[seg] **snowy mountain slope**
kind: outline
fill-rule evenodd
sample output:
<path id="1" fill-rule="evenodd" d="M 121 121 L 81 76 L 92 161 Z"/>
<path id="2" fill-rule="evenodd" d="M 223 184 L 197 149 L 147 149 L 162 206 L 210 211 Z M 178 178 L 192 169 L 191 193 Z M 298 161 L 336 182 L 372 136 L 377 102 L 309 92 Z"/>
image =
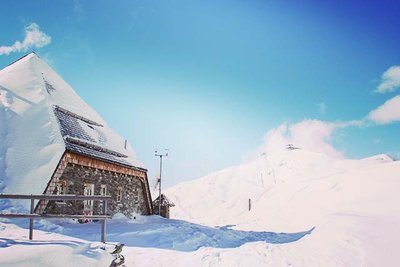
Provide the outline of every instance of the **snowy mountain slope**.
<path id="1" fill-rule="evenodd" d="M 285 149 L 270 155 L 263 156 L 251 162 L 210 174 L 197 180 L 179 184 L 166 190 L 165 194 L 177 205 L 171 211 L 171 217 L 183 219 L 208 225 L 235 225 L 234 229 L 264 231 L 278 231 L 291 232 L 316 226 L 310 237 L 297 243 L 295 248 L 303 250 L 304 256 L 302 260 L 310 260 L 318 253 L 325 266 L 358 266 L 362 265 L 373 266 L 384 256 L 383 262 L 390 265 L 394 263 L 397 256 L 391 246 L 400 241 L 400 210 L 398 193 L 400 189 L 400 163 L 385 155 L 381 155 L 361 160 L 334 159 L 325 155 L 299 149 L 290 151 Z M 247 210 L 249 198 L 251 199 L 251 211 Z"/>
<path id="2" fill-rule="evenodd" d="M 200 222 L 210 225 L 239 224 L 242 218 L 259 220 L 261 227 L 267 223 L 271 227 L 271 220 L 266 218 L 261 210 L 267 208 L 268 213 L 284 204 L 291 206 L 294 201 L 296 202 L 293 207 L 301 209 L 301 201 L 310 201 L 303 204 L 314 205 L 321 202 L 341 199 L 342 201 L 369 193 L 365 190 L 373 190 L 380 182 L 373 178 L 382 174 L 387 174 L 387 179 L 396 179 L 395 175 L 390 175 L 399 171 L 400 163 L 394 161 L 385 155 L 381 155 L 361 160 L 354 160 L 334 159 L 322 154 L 299 149 L 297 150 L 281 150 L 270 156 L 262 156 L 254 161 L 213 173 L 199 179 L 179 184 L 165 191 L 168 196 L 178 207 L 171 209 L 171 214 L 177 218 Z M 252 210 L 248 212 L 248 202 L 250 198 L 252 203 Z M 329 193 L 329 197 L 323 196 Z"/>
<path id="3" fill-rule="evenodd" d="M 125 140 L 107 126 L 104 120 L 98 115 L 96 111 L 83 101 L 65 81 L 49 66 L 34 53 L 31 53 L 1 70 L 0 71 L 0 135 L 1 139 L 0 150 L 0 188 L 2 192 L 38 194 L 43 192 L 65 149 L 65 143 L 60 132 L 60 126 L 53 109 L 56 106 L 80 115 L 102 125 L 100 133 L 94 125 L 91 129 L 86 125 L 81 126 L 95 141 L 105 148 L 118 152 L 127 156 L 125 159 L 128 163 L 138 167 L 143 167 L 143 164 L 138 161 L 135 153 L 129 144 L 125 148 Z"/>

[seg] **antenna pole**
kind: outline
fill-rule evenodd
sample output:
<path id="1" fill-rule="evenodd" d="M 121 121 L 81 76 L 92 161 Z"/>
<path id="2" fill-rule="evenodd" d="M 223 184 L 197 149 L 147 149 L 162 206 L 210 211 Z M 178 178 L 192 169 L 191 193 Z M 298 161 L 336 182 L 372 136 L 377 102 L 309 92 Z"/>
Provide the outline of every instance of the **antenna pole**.
<path id="1" fill-rule="evenodd" d="M 161 182 L 162 172 L 162 159 L 163 155 L 160 155 L 160 170 L 159 185 L 159 196 L 158 215 L 161 215 L 161 189 L 162 183 L 161 185 L 162 180 Z"/>
<path id="2" fill-rule="evenodd" d="M 162 158 L 168 156 L 168 152 L 167 152 L 164 154 L 158 154 L 156 149 L 155 154 L 156 157 L 157 155 L 160 159 L 160 175 L 158 180 L 159 188 L 159 196 L 158 211 L 158 215 L 161 215 L 161 186 L 162 170 Z M 165 149 L 166 151 L 168 150 L 166 149 Z"/>

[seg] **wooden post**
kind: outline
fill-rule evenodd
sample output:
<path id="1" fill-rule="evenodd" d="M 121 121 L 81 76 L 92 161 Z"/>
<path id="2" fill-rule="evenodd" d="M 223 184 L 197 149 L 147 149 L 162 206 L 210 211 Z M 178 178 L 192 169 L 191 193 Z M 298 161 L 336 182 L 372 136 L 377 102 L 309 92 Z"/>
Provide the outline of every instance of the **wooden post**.
<path id="1" fill-rule="evenodd" d="M 33 225 L 34 219 L 32 218 L 30 218 L 29 227 L 29 240 L 33 240 Z M 33 214 L 34 212 L 34 198 L 32 198 L 31 201 L 30 214 Z"/>
<path id="2" fill-rule="evenodd" d="M 104 243 L 106 242 L 105 236 L 106 230 L 106 220 L 104 220 L 106 219 L 102 220 L 101 227 L 101 242 Z M 106 215 L 107 205 L 107 200 L 103 200 L 103 215 Z"/>

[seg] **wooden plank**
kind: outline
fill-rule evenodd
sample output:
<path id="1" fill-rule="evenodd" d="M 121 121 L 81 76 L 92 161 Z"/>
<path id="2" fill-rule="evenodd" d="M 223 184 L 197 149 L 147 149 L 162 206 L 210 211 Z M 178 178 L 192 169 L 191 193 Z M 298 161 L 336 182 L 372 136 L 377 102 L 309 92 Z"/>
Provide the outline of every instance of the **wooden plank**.
<path id="1" fill-rule="evenodd" d="M 148 170 L 143 168 L 133 166 L 129 166 L 119 163 L 115 162 L 111 162 L 104 159 L 99 159 L 92 156 L 92 157 L 86 155 L 82 155 L 76 152 L 68 151 L 66 153 L 66 162 L 78 164 L 76 160 L 81 160 L 80 165 L 88 167 L 94 167 L 98 169 L 120 173 L 124 174 L 128 174 L 134 176 L 143 176 Z M 89 162 L 90 164 L 92 166 L 89 166 Z"/>
<path id="2" fill-rule="evenodd" d="M 113 198 L 110 196 L 106 196 L 98 195 L 94 196 L 72 195 L 34 195 L 12 194 L 0 194 L 0 199 L 31 199 L 31 209 L 30 214 L 20 214 L 0 213 L 0 218 L 30 218 L 29 229 L 29 239 L 33 241 L 33 219 L 54 219 L 58 218 L 77 219 L 94 220 L 98 220 L 102 221 L 101 230 L 101 241 L 105 244 L 106 224 L 106 219 L 111 219 L 111 216 L 105 214 L 107 201 Z M 103 215 L 75 215 L 53 214 L 34 214 L 34 205 L 35 199 L 48 201 L 51 200 L 86 200 L 103 201 Z"/>
<path id="3" fill-rule="evenodd" d="M 97 195 L 93 196 L 75 195 L 31 195 L 11 194 L 0 194 L 0 199 L 29 199 L 50 200 L 93 200 L 97 201 L 106 200 L 110 200 L 113 198 L 110 196 L 105 196 Z"/>
<path id="4" fill-rule="evenodd" d="M 54 219 L 58 218 L 58 219 L 62 218 L 73 219 L 85 219 L 98 220 L 102 220 L 111 219 L 111 215 L 86 215 L 88 216 L 82 215 L 73 215 L 53 214 L 13 214 L 7 213 L 9 214 L 0 213 L 0 218 L 22 218 L 43 219 Z"/>

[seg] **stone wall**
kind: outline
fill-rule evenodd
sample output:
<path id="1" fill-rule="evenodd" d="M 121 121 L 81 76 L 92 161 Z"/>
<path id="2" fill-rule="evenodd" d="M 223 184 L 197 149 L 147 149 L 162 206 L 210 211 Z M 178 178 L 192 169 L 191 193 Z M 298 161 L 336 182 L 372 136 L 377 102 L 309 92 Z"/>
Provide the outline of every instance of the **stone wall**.
<path id="1" fill-rule="evenodd" d="M 107 203 L 107 213 L 112 215 L 119 212 L 124 214 L 129 217 L 134 213 L 147 215 L 152 213 L 150 196 L 147 186 L 147 177 L 145 171 L 131 169 L 114 165 L 78 155 L 66 153 L 60 163 L 44 193 L 47 194 L 59 194 L 57 185 L 63 183 L 65 187 L 63 194 L 67 194 L 84 195 L 85 184 L 94 184 L 94 195 L 101 195 L 101 187 L 105 185 L 107 189 L 107 195 L 112 195 L 112 200 Z M 83 214 L 84 208 L 84 201 L 47 201 L 41 200 L 36 209 L 36 213 L 60 214 Z M 102 214 L 102 203 L 99 201 L 93 201 L 93 215 Z M 119 188 L 122 192 L 120 202 L 116 201 Z"/>
<path id="2" fill-rule="evenodd" d="M 66 188 L 65 194 L 71 194 L 84 195 L 85 183 L 90 184 L 94 184 L 94 195 L 101 195 L 101 185 L 106 185 L 107 190 L 107 194 L 112 196 L 112 201 L 108 201 L 107 214 L 113 214 L 120 212 L 130 217 L 132 213 L 145 214 L 149 214 L 150 211 L 146 203 L 145 188 L 142 181 L 139 177 L 116 173 L 78 165 L 69 163 L 65 168 L 63 173 L 59 179 L 59 183 L 65 181 Z M 66 214 L 82 214 L 84 206 L 83 201 L 67 201 L 63 202 L 55 201 L 49 201 L 45 210 L 46 213 L 53 214 L 61 213 Z M 102 204 L 98 201 L 93 201 L 93 214 L 102 214 Z M 117 189 L 122 190 L 121 199 L 117 204 Z M 53 194 L 57 194 L 56 190 Z"/>
<path id="3" fill-rule="evenodd" d="M 153 202 L 154 209 L 153 214 L 162 216 L 162 217 L 170 219 L 168 218 L 170 218 L 170 214 L 169 210 L 170 208 L 169 206 L 161 205 L 160 210 L 160 214 L 159 212 L 159 208 L 158 203 L 156 206 Z"/>

